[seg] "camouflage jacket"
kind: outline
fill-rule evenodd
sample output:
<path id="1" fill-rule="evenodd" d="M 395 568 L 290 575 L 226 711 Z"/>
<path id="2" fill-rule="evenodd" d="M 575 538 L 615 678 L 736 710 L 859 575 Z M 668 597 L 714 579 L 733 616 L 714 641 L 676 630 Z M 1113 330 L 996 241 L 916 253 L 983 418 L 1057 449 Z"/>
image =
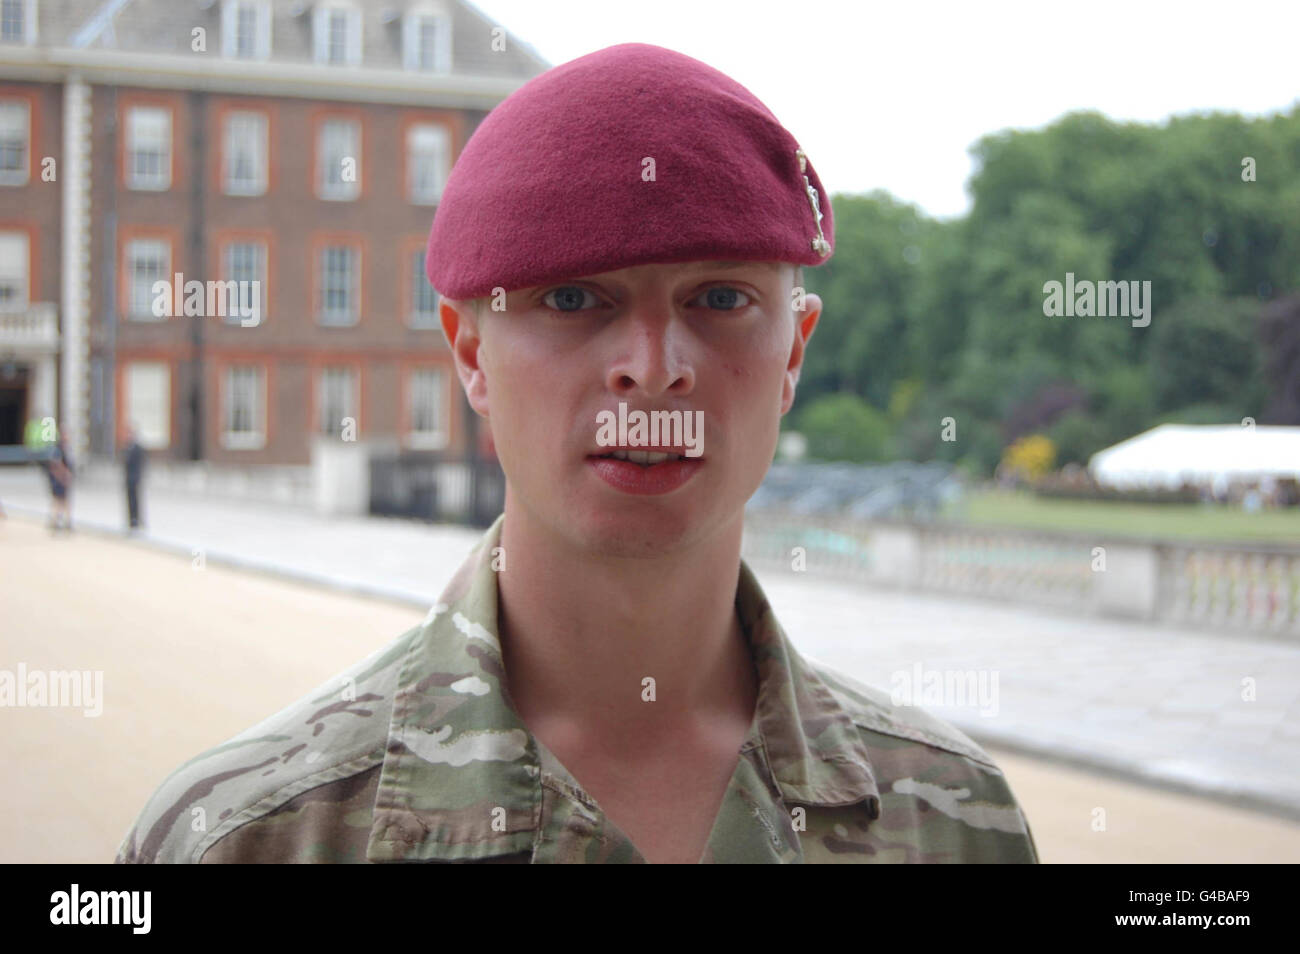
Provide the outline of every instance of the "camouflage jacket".
<path id="1" fill-rule="evenodd" d="M 177 768 L 153 795 L 119 849 L 117 862 L 643 862 L 643 856 L 556 758 L 529 731 L 508 703 L 497 631 L 497 586 L 490 555 L 498 540 L 503 517 L 485 534 L 423 623 L 279 713 Z M 701 860 L 714 863 L 1037 862 L 1032 833 L 1002 774 L 985 752 L 961 732 L 917 708 L 892 705 L 888 695 L 803 659 L 790 645 L 750 569 L 741 562 L 736 606 L 761 680 L 755 714 Z"/>

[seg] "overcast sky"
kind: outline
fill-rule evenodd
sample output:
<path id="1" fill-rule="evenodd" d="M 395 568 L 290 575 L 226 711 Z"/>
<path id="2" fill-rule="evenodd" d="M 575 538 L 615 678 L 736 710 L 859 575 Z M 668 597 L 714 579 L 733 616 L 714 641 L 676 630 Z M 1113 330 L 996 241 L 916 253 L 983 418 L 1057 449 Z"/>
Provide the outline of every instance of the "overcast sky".
<path id="1" fill-rule="evenodd" d="M 645 42 L 672 48 L 720 69 L 753 91 L 797 138 L 831 192 L 864 192 L 880 187 L 938 217 L 961 215 L 969 207 L 965 184 L 972 170 L 968 147 L 983 134 L 1005 128 L 1037 128 L 1074 109 L 1095 108 L 1115 119 L 1159 122 L 1174 114 L 1220 109 L 1258 115 L 1287 109 L 1300 98 L 1300 0 L 1263 0 L 1247 3 L 1191 2 L 939 2 L 826 0 L 473 0 L 476 7 L 556 64 L 621 42 Z"/>

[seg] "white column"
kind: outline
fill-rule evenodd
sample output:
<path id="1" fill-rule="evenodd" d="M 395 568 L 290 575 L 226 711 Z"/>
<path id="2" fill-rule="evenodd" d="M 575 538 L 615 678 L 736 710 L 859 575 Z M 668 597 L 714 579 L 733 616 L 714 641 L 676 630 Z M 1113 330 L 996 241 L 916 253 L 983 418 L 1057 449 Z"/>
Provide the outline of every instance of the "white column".
<path id="1" fill-rule="evenodd" d="M 1097 572 L 1095 591 L 1100 611 L 1109 615 L 1149 620 L 1154 618 L 1158 608 L 1160 564 L 1158 548 L 1153 544 L 1134 543 L 1130 544 L 1107 543 L 1105 547 L 1104 571 Z"/>
<path id="2" fill-rule="evenodd" d="M 63 111 L 64 115 L 62 168 L 58 171 L 62 181 L 62 287 L 60 348 L 61 426 L 68 448 L 79 467 L 86 460 L 89 446 L 89 359 L 90 234 L 91 106 L 89 86 L 74 71 L 65 81 Z"/>
<path id="3" fill-rule="evenodd" d="M 53 415 L 56 405 L 56 387 L 57 377 L 56 358 L 54 354 L 41 354 L 32 358 L 30 363 L 32 380 L 29 391 L 29 405 L 27 417 Z"/>
<path id="4" fill-rule="evenodd" d="M 920 529 L 903 523 L 879 523 L 872 526 L 870 533 L 871 572 L 875 580 L 882 583 L 907 587 L 920 585 L 922 566 L 922 542 Z"/>

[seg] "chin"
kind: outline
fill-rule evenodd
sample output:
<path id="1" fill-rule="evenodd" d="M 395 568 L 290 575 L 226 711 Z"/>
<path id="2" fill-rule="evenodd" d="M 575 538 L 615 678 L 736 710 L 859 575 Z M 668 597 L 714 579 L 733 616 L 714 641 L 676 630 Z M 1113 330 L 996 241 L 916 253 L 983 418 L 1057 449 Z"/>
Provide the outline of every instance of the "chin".
<path id="1" fill-rule="evenodd" d="M 612 557 L 642 558 L 666 555 L 690 546 L 709 531 L 694 507 L 686 507 L 683 501 L 658 500 L 652 503 L 637 501 L 630 504 L 612 501 L 594 505 L 591 499 L 574 502 L 580 516 L 572 521 L 574 531 L 581 536 L 580 545 L 585 549 Z"/>

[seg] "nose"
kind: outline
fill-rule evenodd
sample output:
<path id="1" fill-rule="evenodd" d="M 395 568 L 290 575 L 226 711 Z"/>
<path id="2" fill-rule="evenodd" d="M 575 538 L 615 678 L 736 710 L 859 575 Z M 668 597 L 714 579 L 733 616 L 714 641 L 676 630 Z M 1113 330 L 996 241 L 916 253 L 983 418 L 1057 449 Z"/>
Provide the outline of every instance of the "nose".
<path id="1" fill-rule="evenodd" d="M 618 358 L 610 364 L 607 374 L 607 385 L 612 392 L 624 397 L 640 392 L 644 397 L 657 398 L 663 395 L 682 397 L 693 391 L 695 375 L 687 350 L 688 332 L 674 314 L 670 305 L 639 305 L 619 322 L 623 339 Z"/>

